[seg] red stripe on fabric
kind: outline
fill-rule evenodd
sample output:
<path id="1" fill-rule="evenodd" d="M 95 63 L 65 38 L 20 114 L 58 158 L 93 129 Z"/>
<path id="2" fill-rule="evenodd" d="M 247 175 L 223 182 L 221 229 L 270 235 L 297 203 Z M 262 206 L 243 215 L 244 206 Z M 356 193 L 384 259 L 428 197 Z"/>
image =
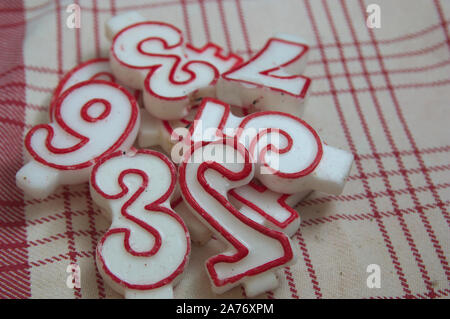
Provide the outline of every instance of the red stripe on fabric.
<path id="1" fill-rule="evenodd" d="M 311 258 L 309 253 L 304 239 L 301 232 L 301 228 L 300 228 L 295 235 L 298 241 L 299 246 L 302 253 L 305 264 L 307 268 L 308 273 L 311 280 L 312 285 L 316 298 L 320 299 L 323 297 L 318 280 L 314 267 L 311 261 Z"/>
<path id="2" fill-rule="evenodd" d="M 370 88 L 366 88 L 348 89 L 336 89 L 334 88 L 330 90 L 322 91 L 314 91 L 309 94 L 312 96 L 326 96 L 336 94 L 361 93 L 375 91 L 373 92 L 384 91 L 389 91 L 393 89 L 412 89 L 427 88 L 431 88 L 439 86 L 443 86 L 450 85 L 450 80 L 442 80 L 434 81 L 426 83 L 419 83 L 403 84 L 387 86 L 382 86 Z"/>
<path id="3" fill-rule="evenodd" d="M 4 298 L 13 299 L 24 299 L 28 297 L 27 293 L 26 292 L 22 293 L 19 287 L 13 287 L 9 286 L 9 281 L 0 279 L 0 297 Z"/>
<path id="4" fill-rule="evenodd" d="M 440 41 L 438 43 L 418 49 L 409 51 L 403 50 L 402 52 L 386 54 L 384 57 L 386 59 L 399 59 L 415 57 L 419 56 L 433 53 L 438 50 L 442 48 L 446 45 L 446 41 Z M 308 59 L 308 65 L 318 65 L 322 64 L 322 59 Z M 370 61 L 377 61 L 377 55 L 369 55 L 365 56 L 365 60 Z M 341 63 L 341 59 L 337 58 L 331 58 L 327 60 L 330 63 Z M 246 50 L 237 50 L 236 53 L 239 54 L 248 54 L 252 55 L 253 51 L 249 52 Z M 358 57 L 350 57 L 345 59 L 347 61 L 355 62 L 359 61 Z M 311 50 L 315 50 L 318 48 L 310 47 Z"/>
<path id="5" fill-rule="evenodd" d="M 2 85 L 0 85 L 0 90 L 1 90 L 14 87 L 22 87 L 30 89 L 34 91 L 42 92 L 47 93 L 53 92 L 53 88 L 47 87 L 43 87 L 37 86 L 23 82 L 9 82 L 9 83 Z"/>
<path id="6" fill-rule="evenodd" d="M 116 14 L 116 5 L 115 0 L 110 0 L 111 14 L 113 16 L 117 15 Z"/>
<path id="7" fill-rule="evenodd" d="M 328 202 L 336 201 L 343 202 L 347 202 L 359 200 L 380 198 L 387 197 L 394 195 L 400 195 L 409 194 L 412 190 L 418 193 L 421 192 L 431 192 L 429 186 L 420 186 L 413 189 L 407 188 L 392 190 L 381 191 L 377 192 L 363 193 L 357 193 L 349 195 L 341 195 L 337 196 L 333 195 L 325 196 L 312 199 L 308 199 L 304 200 L 297 205 L 303 207 L 318 204 L 322 204 Z M 450 183 L 444 183 L 436 185 L 435 190 L 444 189 L 450 188 Z M 363 184 L 369 180 L 362 178 L 362 182 Z M 442 203 L 436 203 L 437 207 L 441 207 Z"/>
<path id="8" fill-rule="evenodd" d="M 68 249 L 68 255 L 72 264 L 77 264 L 77 252 L 75 246 L 74 234 L 72 220 L 72 215 L 70 201 L 70 192 L 68 186 L 63 186 L 64 209 L 64 214 L 66 218 L 66 230 Z M 73 289 L 75 298 L 81 298 L 81 288 L 74 287 Z"/>
<path id="9" fill-rule="evenodd" d="M 437 69 L 445 66 L 450 65 L 450 59 L 447 60 L 423 66 L 418 66 L 406 68 L 391 69 L 387 70 L 390 74 L 416 73 L 424 72 L 432 70 Z M 313 80 L 317 80 L 326 79 L 326 75 L 310 75 L 309 77 Z M 349 74 L 353 77 L 358 76 L 364 76 L 368 73 L 362 72 L 357 72 Z M 333 78 L 345 77 L 348 73 L 335 73 L 337 74 L 332 74 Z M 371 71 L 369 76 L 376 76 L 383 75 L 381 71 Z M 343 60 L 346 60 L 345 56 Z"/>
<path id="10" fill-rule="evenodd" d="M 187 42 L 192 43 L 192 34 L 190 25 L 189 16 L 186 3 L 186 0 L 180 0 L 181 4 L 181 8 L 183 13 L 183 17 L 185 28 L 185 33 L 187 37 Z"/>
<path id="11" fill-rule="evenodd" d="M 357 221 L 370 220 L 375 219 L 375 216 L 371 213 L 346 214 L 342 213 L 336 213 L 329 216 L 324 217 L 310 218 L 302 221 L 300 226 L 303 227 L 312 226 L 321 224 L 330 223 L 340 220 L 351 221 Z M 417 210 L 414 206 L 414 208 L 404 208 L 399 210 L 405 215 L 412 214 L 417 214 Z M 397 212 L 393 211 L 380 211 L 379 214 L 384 217 L 397 217 Z M 435 204 L 427 204 L 422 207 L 423 210 L 427 210 L 439 207 L 441 207 Z M 450 201 L 446 201 L 443 205 L 450 205 Z"/>
<path id="12" fill-rule="evenodd" d="M 92 250 L 95 255 L 98 239 L 99 233 L 96 228 L 95 217 L 93 206 L 93 201 L 90 195 L 89 186 L 90 185 L 86 184 L 86 201 L 88 213 L 89 226 L 89 230 L 91 237 Z M 98 296 L 102 299 L 106 297 L 105 288 L 103 279 L 100 274 L 97 267 L 95 265 L 95 259 L 94 264 L 96 275 L 96 280 L 98 292 Z"/>
<path id="13" fill-rule="evenodd" d="M 62 38 L 62 30 L 63 26 L 62 22 L 60 0 L 56 0 L 55 6 L 56 18 L 56 31 L 57 53 L 57 67 L 59 78 L 63 75 L 63 58 L 62 45 L 63 47 Z"/>
<path id="14" fill-rule="evenodd" d="M 418 56 L 427 54 L 432 53 L 437 50 L 445 46 L 446 42 L 445 41 L 441 41 L 437 43 L 430 46 L 426 46 L 422 48 L 414 50 L 388 54 L 384 55 L 384 59 L 391 59 L 406 58 Z M 364 59 L 368 61 L 371 60 L 376 60 L 378 59 L 377 55 L 364 56 Z M 308 64 L 320 64 L 322 60 L 310 60 Z M 339 63 L 342 61 L 337 58 L 329 59 L 329 62 Z M 351 57 L 346 59 L 348 61 L 357 61 L 360 59 L 357 57 Z"/>
<path id="15" fill-rule="evenodd" d="M 38 260 L 30 261 L 29 264 L 21 265 L 20 264 L 21 269 L 35 267 L 39 267 L 44 266 L 50 264 L 57 263 L 63 261 L 67 261 L 71 259 L 72 258 L 70 253 L 66 253 L 68 254 L 61 254 L 54 256 L 53 256 Z M 96 254 L 91 251 L 82 251 L 74 253 L 76 254 L 74 255 L 79 258 L 93 258 Z"/>
<path id="16" fill-rule="evenodd" d="M 391 176 L 400 176 L 404 173 L 411 175 L 412 174 L 420 174 L 424 171 L 420 168 L 416 168 L 414 169 L 404 169 L 384 171 L 370 173 L 366 173 L 364 176 L 358 175 L 352 175 L 348 177 L 348 180 L 358 180 L 364 178 L 380 178 L 384 176 L 384 175 Z M 450 164 L 445 164 L 447 165 L 440 165 L 430 166 L 425 169 L 430 172 L 434 172 L 445 171 L 450 170 Z"/>
<path id="17" fill-rule="evenodd" d="M 26 246 L 34 246 L 34 247 L 47 244 L 52 243 L 55 241 L 68 238 L 68 232 L 63 232 L 65 233 L 59 233 L 46 237 L 38 239 L 32 240 L 27 241 Z M 74 237 L 85 237 L 92 236 L 93 230 L 92 232 L 92 227 L 88 230 L 84 231 L 82 230 L 70 232 L 70 235 Z M 94 231 L 94 232 L 97 236 L 99 233 L 98 231 Z M 96 241 L 95 244 L 97 243 Z"/>
<path id="18" fill-rule="evenodd" d="M 23 194 L 15 185 L 15 174 L 23 163 L 22 152 L 22 142 L 25 114 L 25 109 L 21 107 L 11 107 L 7 101 L 12 97 L 22 105 L 26 103 L 26 97 L 25 86 L 18 86 L 11 89 L 11 83 L 25 83 L 25 70 L 19 66 L 24 65 L 23 56 L 23 41 L 25 34 L 25 15 L 22 1 L 15 1 L 15 11 L 0 11 L 0 20 L 10 22 L 17 25 L 0 32 L 0 74 L 4 74 L 4 88 L 10 88 L 2 91 L 2 96 L 6 98 L 0 101 L 0 112 L 7 116 L 6 122 L 14 125 L 3 125 L 1 130 L 0 149 L 5 151 L 0 157 L 0 174 L 2 182 L 0 186 L 1 197 L 15 203 L 14 208 L 0 205 L 0 220 L 14 220 L 10 227 L 0 227 L 0 255 L 10 262 L 24 264 L 28 263 L 28 251 L 24 245 L 27 237 L 27 230 L 25 226 L 25 218 Z M 31 297 L 30 271 L 17 268 L 2 263 L 2 268 L 8 268 L 9 276 L 1 276 L 0 297 L 5 298 L 27 298 Z M 15 72 L 10 72 L 11 68 Z"/>
<path id="19" fill-rule="evenodd" d="M 403 270 L 399 262 L 396 251 L 394 249 L 392 242 L 380 215 L 376 203 L 372 197 L 371 199 L 371 190 L 367 180 L 362 179 L 362 183 L 369 201 L 370 206 L 374 215 L 379 229 L 394 266 L 397 272 L 398 278 L 403 289 L 406 294 L 411 294 L 411 291 Z M 312 9 L 309 1 L 305 1 L 307 11 L 321 54 L 324 65 L 325 71 L 328 77 L 330 87 L 332 91 L 335 91 L 335 86 L 330 73 L 329 67 L 324 48 L 321 45 L 321 39 L 318 27 L 312 11 Z M 337 94 L 333 93 L 333 99 L 339 118 L 342 127 L 346 138 L 352 153 L 356 154 L 356 147 L 343 114 L 343 112 Z M 362 165 L 358 159 L 355 159 L 355 165 L 360 175 L 364 173 Z"/>
<path id="20" fill-rule="evenodd" d="M 223 5 L 223 0 L 219 0 L 217 1 L 219 10 L 222 27 L 222 28 L 224 31 L 228 52 L 233 52 L 232 44 L 230 34 L 228 27 L 228 25 L 226 19 L 225 11 Z"/>
<path id="21" fill-rule="evenodd" d="M 50 202 L 56 199 L 60 199 L 63 198 L 63 193 L 61 190 L 60 192 L 50 195 L 47 197 L 43 199 L 29 199 L 24 202 L 28 205 L 45 203 Z M 83 197 L 85 196 L 83 192 L 76 191 L 72 191 L 71 193 L 71 197 L 74 198 Z M 28 224 L 31 221 L 27 221 Z"/>
<path id="22" fill-rule="evenodd" d="M 4 14 L 8 12 L 13 12 L 17 13 L 22 14 L 24 7 L 22 2 L 11 2 L 13 1 L 5 2 L 7 1 L 0 3 L 0 14 Z M 31 6 L 27 7 L 26 11 L 33 11 L 41 9 L 46 6 L 50 5 L 53 1 L 48 1 L 33 7 L 34 6 Z M 14 4 L 12 7 L 8 6 L 5 5 L 7 4 L 9 5 Z"/>
<path id="23" fill-rule="evenodd" d="M 77 64 L 80 64 L 82 62 L 82 58 L 81 39 L 81 33 L 80 28 L 75 28 L 75 38 L 76 56 L 76 60 Z M 74 3 L 79 6 L 79 0 L 75 0 L 75 2 Z"/>
<path id="24" fill-rule="evenodd" d="M 284 272 L 289 288 L 290 292 L 291 290 L 291 295 L 293 299 L 299 299 L 298 291 L 296 287 L 294 278 L 292 273 L 290 267 L 286 267 L 284 268 Z"/>
<path id="25" fill-rule="evenodd" d="M 373 159 L 377 157 L 393 157 L 397 156 L 397 154 L 400 156 L 410 156 L 416 154 L 414 153 L 426 154 L 445 153 L 450 152 L 450 145 L 447 145 L 443 146 L 434 147 L 419 149 L 418 151 L 412 150 L 406 151 L 408 150 L 400 151 L 395 154 L 392 152 L 372 153 L 366 154 L 354 155 L 360 160 L 369 160 Z"/>
<path id="26" fill-rule="evenodd" d="M 368 299 L 419 299 L 417 298 L 424 299 L 426 294 L 427 293 L 419 293 L 412 295 L 392 296 L 377 296 L 371 297 Z M 436 291 L 436 297 L 440 297 L 449 296 L 450 294 L 450 290 L 448 289 L 441 289 Z"/>
<path id="27" fill-rule="evenodd" d="M 205 30 L 206 39 L 208 43 L 211 42 L 211 38 L 209 26 L 208 17 L 205 6 L 204 0 L 198 0 L 199 2 L 203 24 L 204 32 Z"/>
<path id="28" fill-rule="evenodd" d="M 248 30 L 247 29 L 247 28 L 243 11 L 240 0 L 235 0 L 236 5 L 241 26 L 243 36 L 247 51 L 250 52 L 251 50 L 251 44 Z"/>
<path id="29" fill-rule="evenodd" d="M 40 218 L 34 220 L 26 221 L 27 226 L 34 226 L 47 223 L 65 218 L 64 214 L 57 213 L 56 214 L 45 217 Z M 74 217 L 87 215 L 90 212 L 86 211 L 72 211 L 72 216 Z M 100 212 L 96 211 L 95 212 L 96 215 L 100 214 Z"/>
<path id="30" fill-rule="evenodd" d="M 26 297 L 27 293 L 27 282 L 24 282 L 21 277 L 16 275 L 16 272 L 12 271 L 13 272 L 4 272 L 0 274 L 0 281 L 5 284 L 8 284 L 9 280 L 14 280 L 15 282 L 15 288 L 14 286 L 15 292 L 21 293 L 20 294 L 24 297 Z"/>
<path id="31" fill-rule="evenodd" d="M 445 19 L 445 15 L 442 8 L 439 0 L 434 0 L 435 6 L 437 10 L 438 15 L 443 29 L 444 36 L 446 39 L 447 45 L 450 52 L 450 37 L 449 33 L 448 24 Z"/>
<path id="32" fill-rule="evenodd" d="M 97 0 L 93 0 L 92 4 L 93 6 L 93 16 L 94 36 L 94 40 L 96 57 L 98 58 L 101 56 L 100 45 L 100 37 L 99 32 L 98 17 Z"/>

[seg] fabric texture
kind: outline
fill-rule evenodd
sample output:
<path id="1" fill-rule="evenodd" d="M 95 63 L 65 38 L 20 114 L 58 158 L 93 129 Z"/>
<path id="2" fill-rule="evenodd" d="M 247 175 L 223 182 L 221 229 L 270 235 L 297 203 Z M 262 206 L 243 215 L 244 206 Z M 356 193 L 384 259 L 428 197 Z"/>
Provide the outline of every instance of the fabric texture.
<path id="1" fill-rule="evenodd" d="M 23 136 L 33 125 L 47 122 L 48 103 L 59 79 L 71 68 L 90 58 L 108 56 L 109 43 L 104 34 L 104 22 L 114 15 L 134 9 L 149 19 L 171 23 L 184 31 L 187 41 L 199 46 L 211 41 L 247 58 L 260 49 L 267 39 L 277 33 L 289 33 L 303 37 L 311 43 L 311 49 L 306 74 L 313 79 L 304 117 L 319 133 L 325 142 L 354 153 L 355 162 L 343 194 L 338 196 L 315 193 L 297 206 L 302 218 L 301 227 L 292 239 L 299 256 L 298 264 L 282 269 L 279 289 L 257 296 L 263 298 L 447 298 L 450 294 L 450 231 L 450 167 L 449 112 L 450 90 L 450 1 L 377 0 L 381 10 L 381 28 L 369 29 L 366 24 L 368 0 L 251 0 L 67 1 L 30 0 L 0 2 L 0 190 L 0 298 L 120 298 L 103 281 L 95 266 L 95 247 L 109 225 L 90 197 L 88 184 L 60 188 L 56 193 L 43 200 L 35 200 L 24 196 L 15 185 L 15 173 L 23 164 Z M 243 289 L 238 287 L 222 295 L 213 295 L 204 267 L 205 260 L 220 250 L 221 244 L 214 240 L 203 247 L 193 246 L 189 267 L 174 293 L 176 298 L 245 298 Z M 69 29 L 65 23 L 70 14 L 65 10 L 73 2 L 81 7 L 81 28 Z M 81 288 L 69 289 L 66 284 L 69 264 L 77 264 L 81 270 Z M 367 288 L 368 265 L 379 265 L 381 272 L 381 288 Z"/>

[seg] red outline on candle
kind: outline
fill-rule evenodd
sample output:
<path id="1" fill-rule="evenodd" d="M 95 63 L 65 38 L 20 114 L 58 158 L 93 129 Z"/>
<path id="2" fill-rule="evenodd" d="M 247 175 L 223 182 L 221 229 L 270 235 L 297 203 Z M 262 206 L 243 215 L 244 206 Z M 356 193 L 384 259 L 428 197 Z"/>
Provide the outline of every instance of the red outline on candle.
<path id="1" fill-rule="evenodd" d="M 275 75 L 270 74 L 270 73 L 281 69 L 286 66 L 295 62 L 303 57 L 309 49 L 309 46 L 301 43 L 298 43 L 278 38 L 270 38 L 266 43 L 262 49 L 254 56 L 244 63 L 222 74 L 222 78 L 228 81 L 238 82 L 250 84 L 260 88 L 267 88 L 273 91 L 280 92 L 284 93 L 297 98 L 305 98 L 307 92 L 309 88 L 311 83 L 311 78 L 307 77 L 300 74 L 294 75 L 281 76 Z M 305 80 L 305 83 L 300 93 L 298 94 L 294 94 L 288 91 L 281 89 L 263 85 L 259 83 L 246 80 L 234 79 L 229 77 L 232 73 L 245 67 L 254 61 L 266 51 L 270 45 L 274 41 L 291 44 L 297 46 L 304 48 L 299 54 L 292 59 L 284 63 L 277 67 L 272 68 L 257 72 L 260 73 L 259 74 L 279 79 L 292 79 L 301 78 Z"/>
<path id="2" fill-rule="evenodd" d="M 201 54 L 205 52 L 210 48 L 214 48 L 214 56 L 219 59 L 226 63 L 233 58 L 236 62 L 227 70 L 224 73 L 238 66 L 244 62 L 244 59 L 240 56 L 231 52 L 227 55 L 222 54 L 223 48 L 212 42 L 207 42 L 202 48 L 198 48 L 189 43 L 186 43 L 185 47 L 189 50 L 196 52 L 197 54 Z M 171 135 L 173 134 L 175 128 L 171 125 L 170 121 L 166 120 L 162 120 L 163 126 L 167 132 Z M 189 121 L 184 118 L 179 120 L 188 125 L 192 124 L 192 121 Z M 199 107 L 199 103 L 194 105 L 189 108 L 192 109 Z M 178 139 L 183 138 L 179 136 Z"/>
<path id="3" fill-rule="evenodd" d="M 57 148 L 51 145 L 54 134 L 54 128 L 48 124 L 42 124 L 34 126 L 27 134 L 25 138 L 25 146 L 27 150 L 34 159 L 36 161 L 44 165 L 61 170 L 73 170 L 86 168 L 93 165 L 99 158 L 114 151 L 121 146 L 123 142 L 127 139 L 137 123 L 138 113 L 139 112 L 137 103 L 133 96 L 124 88 L 115 83 L 101 80 L 91 80 L 78 83 L 65 90 L 61 96 L 56 100 L 55 107 L 55 118 L 53 122 L 57 122 L 62 129 L 69 134 L 81 140 L 79 143 L 71 147 L 65 148 Z M 130 103 L 131 110 L 130 119 L 124 131 L 121 135 L 106 151 L 90 160 L 85 162 L 73 165 L 62 165 L 51 163 L 38 155 L 34 150 L 31 144 L 32 135 L 39 129 L 43 129 L 47 130 L 48 134 L 45 141 L 45 145 L 50 152 L 57 154 L 64 154 L 72 152 L 82 148 L 85 144 L 89 142 L 90 139 L 80 134 L 71 128 L 63 121 L 60 113 L 62 103 L 68 95 L 79 88 L 91 84 L 101 84 L 110 86 L 121 91 L 127 96 Z M 83 114 L 79 115 L 83 118 Z M 83 106 L 80 111 L 85 107 Z"/>
<path id="4" fill-rule="evenodd" d="M 133 256 L 142 257 L 150 257 L 157 253 L 161 246 L 162 241 L 161 236 L 158 230 L 139 219 L 127 213 L 127 208 L 134 203 L 137 198 L 145 191 L 149 181 L 148 175 L 143 171 L 139 169 L 126 169 L 119 174 L 118 181 L 121 190 L 118 194 L 112 195 L 107 194 L 101 190 L 96 181 L 97 172 L 100 166 L 109 160 L 116 157 L 129 157 L 120 151 L 118 151 L 103 157 L 96 163 L 92 171 L 91 178 L 91 185 L 99 195 L 106 199 L 119 199 L 128 193 L 128 189 L 122 179 L 128 174 L 137 174 L 143 179 L 143 183 L 139 188 L 121 208 L 121 215 L 143 228 L 153 235 L 155 239 L 154 245 L 149 251 L 143 252 L 138 252 L 132 249 L 129 243 L 129 238 L 132 230 L 125 228 L 117 228 L 109 229 L 99 242 L 96 251 L 103 270 L 113 281 L 129 289 L 144 290 L 156 289 L 170 283 L 183 272 L 187 264 L 191 248 L 190 243 L 190 236 L 187 228 L 181 217 L 171 209 L 160 205 L 169 199 L 174 190 L 176 182 L 176 169 L 174 164 L 164 155 L 156 151 L 143 149 L 137 151 L 133 157 L 138 154 L 144 154 L 158 157 L 166 164 L 170 171 L 171 184 L 165 193 L 158 199 L 149 204 L 145 205 L 144 209 L 148 211 L 155 211 L 164 213 L 169 215 L 177 221 L 184 229 L 187 241 L 186 251 L 183 259 L 180 264 L 171 275 L 152 284 L 143 285 L 131 284 L 118 277 L 107 267 L 101 251 L 105 240 L 113 234 L 124 233 L 124 244 L 125 250 Z"/>
<path id="5" fill-rule="evenodd" d="M 258 205 L 258 203 L 238 194 L 238 193 L 235 191 L 244 186 L 229 190 L 228 195 L 232 196 L 238 201 L 247 206 L 267 220 L 273 224 L 281 229 L 285 229 L 294 222 L 298 219 L 300 219 L 299 213 L 286 202 L 287 200 L 293 194 L 278 194 L 280 195 L 277 199 L 277 203 L 284 209 L 289 213 L 289 217 L 282 221 L 277 220 L 268 213 Z M 248 186 L 260 193 L 263 193 L 267 191 L 270 191 L 267 187 L 252 180 L 247 186 Z M 182 196 L 180 196 L 171 202 L 171 207 L 174 209 L 180 205 L 183 200 Z"/>
<path id="6" fill-rule="evenodd" d="M 201 48 L 194 47 L 192 44 L 188 43 L 186 44 L 186 48 L 189 50 L 193 51 L 198 54 L 201 54 L 211 48 L 214 48 L 214 56 L 219 59 L 227 63 L 228 61 L 233 59 L 236 60 L 234 64 L 228 70 L 223 73 L 225 73 L 237 67 L 243 63 L 244 59 L 240 56 L 233 53 L 229 53 L 226 57 L 222 52 L 224 51 L 223 48 L 214 43 L 210 42 L 208 42 Z"/>
<path id="7" fill-rule="evenodd" d="M 59 83 L 55 90 L 54 90 L 52 98 L 49 105 L 49 111 L 50 120 L 53 121 L 53 114 L 55 106 L 56 101 L 61 94 L 65 85 L 70 79 L 73 75 L 82 69 L 90 66 L 96 63 L 108 63 L 109 67 L 109 58 L 96 58 L 94 59 L 88 60 L 80 64 L 69 71 L 65 75 Z M 111 82 L 115 82 L 115 78 L 113 74 L 108 72 L 99 72 L 87 79 L 83 81 L 94 80 L 101 76 L 109 76 Z M 75 83 L 76 84 L 82 82 L 82 81 Z M 66 90 L 70 88 L 69 86 Z"/>
<path id="8" fill-rule="evenodd" d="M 213 65 L 208 62 L 197 60 L 193 60 L 189 61 L 182 65 L 181 70 L 188 74 L 189 74 L 189 79 L 182 81 L 176 81 L 175 76 L 178 66 L 181 62 L 181 58 L 175 56 L 173 57 L 177 57 L 176 61 L 170 71 L 169 76 L 169 82 L 174 85 L 183 85 L 188 84 L 194 81 L 197 77 L 196 73 L 190 70 L 189 65 L 196 63 L 207 64 L 213 68 L 214 72 L 214 78 L 209 84 L 209 86 L 214 86 L 217 82 L 219 78 L 220 74 L 217 69 Z M 151 87 L 150 82 L 151 78 L 156 71 L 163 65 L 159 64 L 148 68 L 148 73 L 144 80 L 144 86 L 143 90 L 147 91 L 151 95 L 157 98 L 163 100 L 168 101 L 191 100 L 188 94 L 181 96 L 174 97 L 170 97 L 162 96 L 156 93 Z M 192 94 L 199 90 L 197 89 L 189 93 Z"/>
<path id="9" fill-rule="evenodd" d="M 211 142 L 201 142 L 195 143 L 185 155 L 185 157 L 179 168 L 179 182 L 182 193 L 185 200 L 199 215 L 228 241 L 238 252 L 230 256 L 221 254 L 212 257 L 206 261 L 206 267 L 214 285 L 218 287 L 235 282 L 249 276 L 253 276 L 283 265 L 291 261 L 294 255 L 289 240 L 288 236 L 281 232 L 270 229 L 250 219 L 241 213 L 223 196 L 214 189 L 206 179 L 204 175 L 205 171 L 209 169 L 213 169 L 229 180 L 236 181 L 246 178 L 252 172 L 252 164 L 250 160 L 250 155 L 243 145 L 238 143 L 236 139 L 222 139 L 222 140 Z M 198 167 L 197 178 L 204 191 L 214 198 L 233 215 L 242 222 L 250 227 L 267 236 L 278 240 L 283 248 L 284 255 L 281 257 L 246 271 L 240 274 L 222 279 L 219 278 L 214 267 L 217 263 L 235 263 L 247 256 L 250 251 L 242 243 L 229 232 L 202 207 L 193 197 L 186 180 L 186 165 L 194 151 L 211 143 L 216 144 L 225 144 L 233 146 L 245 159 L 244 168 L 239 172 L 233 172 L 225 168 L 216 162 L 204 162 Z"/>
<path id="10" fill-rule="evenodd" d="M 276 219 L 269 214 L 260 207 L 257 202 L 252 201 L 240 195 L 236 191 L 236 189 L 232 189 L 227 193 L 243 204 L 247 206 L 270 222 L 281 229 L 285 229 L 292 223 L 296 220 L 300 218 L 298 212 L 286 203 L 287 198 L 292 194 L 280 194 L 277 200 L 278 204 L 289 213 L 289 217 L 285 221 L 280 221 Z M 268 188 L 261 184 L 252 181 L 247 185 L 260 193 L 267 192 Z"/>
<path id="11" fill-rule="evenodd" d="M 208 85 L 215 85 L 220 75 L 216 67 L 215 66 L 205 61 L 190 60 L 180 68 L 191 76 L 186 81 L 175 81 L 175 73 L 179 64 L 181 63 L 181 57 L 173 54 L 158 54 L 145 52 L 142 48 L 143 43 L 147 41 L 154 40 L 160 41 L 165 49 L 171 49 L 182 45 L 184 41 L 181 30 L 167 23 L 149 21 L 145 22 L 141 22 L 133 24 L 124 28 L 114 36 L 110 50 L 111 54 L 111 58 L 115 59 L 121 65 L 131 69 L 144 70 L 147 68 L 148 72 L 144 80 L 143 87 L 149 94 L 163 100 L 170 101 L 189 99 L 187 94 L 182 96 L 174 97 L 167 97 L 158 95 L 148 84 L 152 75 L 163 64 L 159 64 L 147 66 L 135 66 L 127 63 L 118 58 L 114 49 L 118 38 L 127 31 L 132 28 L 144 25 L 157 25 L 169 27 L 180 35 L 180 39 L 175 45 L 168 45 L 164 38 L 156 37 L 149 37 L 141 40 L 135 45 L 138 52 L 144 55 L 152 57 L 161 57 L 175 60 L 171 68 L 168 81 L 174 85 L 187 84 L 192 82 L 197 78 L 196 74 L 189 69 L 189 65 L 193 63 L 200 63 L 208 65 L 214 70 L 214 78 Z"/>
<path id="12" fill-rule="evenodd" d="M 81 116 L 85 121 L 93 123 L 97 122 L 97 121 L 105 119 L 110 113 L 111 111 L 111 103 L 104 99 L 96 98 L 87 102 L 81 109 Z M 96 117 L 92 117 L 88 112 L 91 106 L 92 107 L 95 103 L 100 103 L 104 105 L 104 109 L 101 114 Z"/>

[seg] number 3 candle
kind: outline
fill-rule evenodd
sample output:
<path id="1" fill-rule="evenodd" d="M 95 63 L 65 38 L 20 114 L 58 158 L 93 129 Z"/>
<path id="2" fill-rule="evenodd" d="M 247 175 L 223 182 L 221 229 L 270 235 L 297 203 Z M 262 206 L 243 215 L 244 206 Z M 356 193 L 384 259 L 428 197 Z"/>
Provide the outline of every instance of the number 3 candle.
<path id="1" fill-rule="evenodd" d="M 41 124 L 32 128 L 25 137 L 25 147 L 30 159 L 28 163 L 19 170 L 16 175 L 16 183 L 28 196 L 43 198 L 52 193 L 59 185 L 76 184 L 88 181 L 91 168 L 100 157 L 116 150 L 129 150 L 137 135 L 139 123 L 139 109 L 133 96 L 125 89 L 112 82 L 97 80 L 91 80 L 76 84 L 63 92 L 50 109 L 53 114 L 53 120 L 48 124 Z"/>
<path id="2" fill-rule="evenodd" d="M 96 203 L 103 207 L 108 216 L 112 221 L 111 227 L 102 238 L 97 247 L 97 264 L 100 272 L 107 283 L 115 290 L 128 298 L 173 298 L 173 287 L 186 267 L 190 250 L 189 234 L 183 221 L 170 207 L 170 201 L 176 182 L 176 168 L 167 157 L 158 152 L 149 150 L 140 150 L 126 155 L 119 151 L 104 157 L 93 168 L 91 178 L 91 194 Z"/>

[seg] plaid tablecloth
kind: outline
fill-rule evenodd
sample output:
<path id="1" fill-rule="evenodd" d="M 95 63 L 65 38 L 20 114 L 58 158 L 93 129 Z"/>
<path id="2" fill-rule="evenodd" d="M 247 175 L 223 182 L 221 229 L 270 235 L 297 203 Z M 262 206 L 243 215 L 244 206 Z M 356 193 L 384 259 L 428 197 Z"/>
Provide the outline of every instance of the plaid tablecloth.
<path id="1" fill-rule="evenodd" d="M 188 41 L 199 46 L 210 40 L 247 58 L 262 46 L 268 37 L 280 32 L 299 35 L 311 41 L 311 52 L 306 74 L 313 79 L 310 96 L 304 117 L 319 133 L 328 144 L 351 151 L 355 157 L 355 164 L 344 192 L 340 197 L 317 193 L 297 206 L 302 218 L 301 228 L 292 239 L 301 256 L 297 264 L 283 269 L 280 288 L 260 296 L 264 298 L 349 298 L 448 297 L 450 277 L 449 257 L 450 147 L 449 129 L 450 111 L 450 1 L 438 0 L 347 0 L 253 0 L 65 1 L 0 1 L 0 298 L 98 298 L 121 297 L 105 285 L 95 266 L 94 255 L 96 243 L 109 225 L 89 196 L 88 185 L 64 187 L 45 200 L 35 200 L 25 197 L 15 185 L 14 175 L 23 163 L 23 136 L 32 125 L 47 121 L 47 110 L 52 91 L 67 70 L 87 59 L 106 56 L 109 44 L 104 34 L 104 22 L 113 15 L 134 9 L 150 19 L 171 23 L 184 30 Z M 193 247 L 189 268 L 175 291 L 175 298 L 245 297 L 242 288 L 236 288 L 221 296 L 213 295 L 203 265 L 205 259 L 216 252 L 218 243 L 214 240 L 204 247 Z M 366 8 L 372 2 L 381 7 L 381 29 L 369 29 L 366 25 Z M 67 28 L 67 6 L 73 2 L 81 6 L 81 29 Z M 81 268 L 81 289 L 66 287 L 67 267 L 75 263 Z M 367 266 L 377 264 L 381 271 L 381 288 L 367 288 Z"/>

